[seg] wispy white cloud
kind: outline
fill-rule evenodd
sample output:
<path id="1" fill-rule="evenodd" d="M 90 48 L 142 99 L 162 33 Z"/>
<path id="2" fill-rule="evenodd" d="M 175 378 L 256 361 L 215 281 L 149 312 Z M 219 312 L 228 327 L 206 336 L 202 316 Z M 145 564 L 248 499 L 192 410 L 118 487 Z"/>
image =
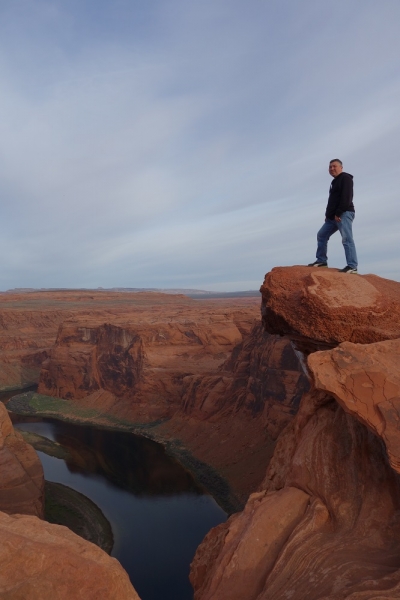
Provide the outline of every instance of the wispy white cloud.
<path id="1" fill-rule="evenodd" d="M 396 25 L 400 12 L 397 0 L 387 0 L 381 5 L 340 0 L 334 6 L 312 0 L 259 3 L 218 0 L 190 3 L 182 1 L 138 3 L 83 0 L 79 2 L 6 0 L 0 8 L 0 193 L 2 200 L 0 290 L 18 286 L 186 286 L 228 289 L 257 288 L 266 270 L 278 264 L 306 263 L 314 257 L 316 232 L 322 221 L 330 179 L 326 169 L 329 160 L 338 155 L 355 177 L 356 235 L 361 270 L 399 279 L 398 207 L 397 188 L 400 79 L 397 59 L 400 49 Z M 332 239 L 330 261 L 343 267 L 344 256 L 339 240 Z"/>

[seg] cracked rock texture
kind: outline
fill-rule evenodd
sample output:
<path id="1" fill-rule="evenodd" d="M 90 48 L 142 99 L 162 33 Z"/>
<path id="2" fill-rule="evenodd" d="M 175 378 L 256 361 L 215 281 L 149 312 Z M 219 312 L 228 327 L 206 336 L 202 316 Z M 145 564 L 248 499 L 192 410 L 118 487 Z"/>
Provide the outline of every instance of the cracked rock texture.
<path id="1" fill-rule="evenodd" d="M 76 535 L 67 528 L 42 521 L 36 517 L 20 515 L 9 516 L 0 512 L 0 599 L 6 600 L 140 600 L 130 582 L 127 574 L 117 560 L 109 556 L 99 548 Z"/>
<path id="2" fill-rule="evenodd" d="M 275 268 L 266 276 L 263 287 L 263 321 L 267 331 L 287 336 L 307 353 L 311 387 L 304 391 L 297 413 L 279 435 L 259 492 L 250 496 L 244 510 L 210 532 L 198 549 L 191 567 L 191 578 L 195 591 L 195 600 L 285 600 L 377 600 L 400 598 L 400 478 L 399 473 L 400 440 L 398 429 L 400 322 L 400 284 L 371 276 L 349 276 L 325 269 L 321 272 L 310 267 Z M 322 347 L 333 349 L 314 352 Z"/>
<path id="3" fill-rule="evenodd" d="M 22 513 L 30 515 L 35 515 L 42 518 L 44 513 L 44 478 L 42 466 L 39 458 L 32 446 L 24 441 L 21 434 L 13 427 L 4 404 L 0 402 L 0 510 L 9 514 Z"/>

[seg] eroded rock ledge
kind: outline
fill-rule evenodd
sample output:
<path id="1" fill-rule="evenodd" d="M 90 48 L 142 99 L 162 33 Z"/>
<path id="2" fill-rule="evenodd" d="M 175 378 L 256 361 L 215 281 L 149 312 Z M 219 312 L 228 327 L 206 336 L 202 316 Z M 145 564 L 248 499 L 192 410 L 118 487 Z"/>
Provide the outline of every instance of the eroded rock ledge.
<path id="1" fill-rule="evenodd" d="M 400 598 L 400 478 L 398 473 L 400 450 L 398 427 L 399 414 L 400 284 L 371 276 L 350 276 L 332 271 L 294 267 L 275 269 L 266 276 L 262 289 L 264 325 L 269 332 L 288 336 L 308 352 L 316 349 L 335 347 L 309 355 L 308 363 L 312 384 L 311 389 L 303 394 L 298 412 L 280 435 L 259 492 L 251 496 L 244 510 L 210 532 L 198 550 L 192 565 L 191 576 L 196 600 L 340 600 Z"/>

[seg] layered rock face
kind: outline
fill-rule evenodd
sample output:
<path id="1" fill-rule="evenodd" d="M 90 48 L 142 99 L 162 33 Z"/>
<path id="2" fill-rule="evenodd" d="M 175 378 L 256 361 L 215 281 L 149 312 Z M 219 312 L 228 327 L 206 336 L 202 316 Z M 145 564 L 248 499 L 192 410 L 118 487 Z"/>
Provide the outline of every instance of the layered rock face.
<path id="1" fill-rule="evenodd" d="M 5 600 L 81 600 L 140 600 L 132 586 L 126 573 L 117 560 L 112 558 L 95 545 L 88 542 L 71 532 L 68 528 L 43 522 L 36 518 L 23 515 L 10 516 L 0 513 L 0 597 Z"/>
<path id="2" fill-rule="evenodd" d="M 0 294 L 0 390 L 17 389 L 37 383 L 42 363 L 47 357 L 47 352 L 54 342 L 58 327 L 65 318 L 74 314 L 74 310 L 68 310 L 61 299 L 57 303 L 56 296 L 50 301 L 46 294 L 42 294 Z"/>
<path id="3" fill-rule="evenodd" d="M 107 410 L 127 418 L 147 420 L 170 417 L 180 404 L 184 377 L 194 373 L 203 374 L 216 371 L 242 337 L 233 315 L 219 314 L 209 315 L 205 310 L 193 321 L 175 314 L 169 318 L 146 323 L 136 317 L 134 322 L 122 322 L 114 318 L 112 323 L 100 323 L 92 319 L 81 323 L 67 321 L 61 326 L 54 346 L 50 352 L 49 360 L 43 365 L 39 385 L 39 392 L 57 397 L 79 399 L 86 398 L 88 403 L 100 404 L 102 396 L 107 399 Z M 95 393 L 94 399 L 87 397 Z"/>
<path id="4" fill-rule="evenodd" d="M 43 518 L 44 510 L 44 478 L 42 466 L 39 458 L 34 449 L 24 441 L 21 434 L 13 428 L 5 406 L 0 401 L 0 510 L 10 514 L 20 513 L 37 516 Z"/>
<path id="5" fill-rule="evenodd" d="M 369 276 L 363 277 L 305 268 L 281 268 L 267 275 L 263 286 L 264 322 L 269 332 L 289 334 L 304 348 L 312 349 L 337 345 L 334 349 L 316 352 L 307 357 L 312 389 L 304 393 L 297 414 L 280 434 L 264 480 L 259 491 L 251 496 L 244 510 L 210 532 L 198 550 L 192 566 L 191 576 L 196 600 L 343 599 L 367 599 L 400 598 L 400 479 L 398 473 L 399 330 L 400 284 Z M 365 344 L 345 342 L 346 336 L 350 339 Z"/>

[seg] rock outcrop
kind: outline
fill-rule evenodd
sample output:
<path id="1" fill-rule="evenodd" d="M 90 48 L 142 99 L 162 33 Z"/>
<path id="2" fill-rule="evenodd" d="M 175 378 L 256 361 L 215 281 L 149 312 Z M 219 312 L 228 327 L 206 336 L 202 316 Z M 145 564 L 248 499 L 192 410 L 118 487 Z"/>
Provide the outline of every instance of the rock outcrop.
<path id="1" fill-rule="evenodd" d="M 241 600 L 259 597 L 260 592 L 263 588 L 266 577 L 272 569 L 278 554 L 282 549 L 296 526 L 302 519 L 309 503 L 309 495 L 296 488 L 287 487 L 274 494 L 256 493 L 251 496 L 243 512 L 213 530 L 209 533 L 198 551 L 192 569 L 191 580 L 198 597 L 210 599 L 223 598 L 234 600 Z"/>
<path id="2" fill-rule="evenodd" d="M 323 347 L 337 347 L 312 354 L 307 358 L 312 388 L 304 393 L 297 413 L 280 435 L 259 492 L 251 496 L 244 510 L 210 532 L 198 550 L 192 565 L 191 576 L 196 600 L 281 600 L 289 598 L 296 600 L 356 600 L 400 598 L 400 480 L 398 464 L 399 337 L 400 284 L 369 276 L 362 277 L 299 267 L 276 269 L 267 275 L 262 289 L 264 321 L 267 331 L 289 335 L 304 349 L 313 350 Z"/>
<path id="3" fill-rule="evenodd" d="M 44 513 L 44 478 L 42 466 L 39 458 L 32 446 L 26 443 L 19 432 L 14 429 L 4 405 L 0 401 L 0 510 L 10 514 L 22 513 L 29 515 L 35 515 L 42 518 Z"/>
<path id="4" fill-rule="evenodd" d="M 359 276 L 348 279 L 343 278 L 343 274 L 333 269 L 298 267 L 274 268 L 267 276 L 261 289 L 263 321 L 266 330 L 273 334 L 286 335 L 296 342 L 299 347 L 307 351 L 332 347 L 344 341 L 366 344 L 400 337 L 400 287 L 399 283 L 371 275 Z"/>
<path id="5" fill-rule="evenodd" d="M 95 545 L 82 539 L 65 527 L 50 524 L 33 517 L 21 515 L 9 516 L 0 512 L 0 597 L 5 600 L 112 600 L 140 600 L 130 582 L 127 574 L 116 559 L 112 558 Z"/>
<path id="6" fill-rule="evenodd" d="M 314 377 L 316 388 L 324 391 L 333 396 L 346 412 L 352 415 L 382 439 L 385 444 L 391 467 L 400 474 L 400 339 L 395 339 L 368 345 L 354 344 L 345 342 L 331 352 L 317 352 L 309 357 L 309 365 Z"/>

